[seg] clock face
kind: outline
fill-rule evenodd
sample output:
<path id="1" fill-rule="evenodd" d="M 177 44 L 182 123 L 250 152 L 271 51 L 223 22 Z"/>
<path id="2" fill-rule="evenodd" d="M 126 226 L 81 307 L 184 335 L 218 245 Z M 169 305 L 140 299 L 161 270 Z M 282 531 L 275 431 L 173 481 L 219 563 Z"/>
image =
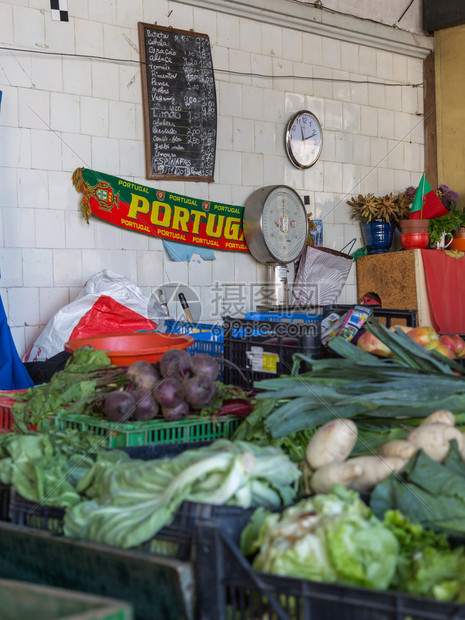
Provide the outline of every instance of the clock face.
<path id="1" fill-rule="evenodd" d="M 289 158 L 293 165 L 299 168 L 304 169 L 311 167 L 318 159 L 321 153 L 323 141 L 322 128 L 316 116 L 310 112 L 306 111 L 301 111 L 294 115 L 289 121 L 286 130 L 286 150 Z"/>
<path id="2" fill-rule="evenodd" d="M 306 244 L 308 233 L 308 222 L 306 210 L 298 194 L 288 186 L 269 186 L 256 191 L 246 202 L 243 221 L 245 238 L 251 253 L 259 261 L 266 264 L 289 264 L 298 258 Z"/>

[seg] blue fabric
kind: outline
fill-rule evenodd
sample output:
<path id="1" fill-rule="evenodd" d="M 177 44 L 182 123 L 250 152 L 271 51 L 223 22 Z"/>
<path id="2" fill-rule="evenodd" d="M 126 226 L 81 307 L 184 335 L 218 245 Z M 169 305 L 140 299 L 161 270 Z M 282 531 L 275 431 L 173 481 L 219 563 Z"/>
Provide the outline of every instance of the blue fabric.
<path id="1" fill-rule="evenodd" d="M 170 257 L 174 261 L 190 261 L 193 255 L 197 254 L 205 260 L 214 260 L 215 258 L 214 250 L 210 248 L 202 247 L 169 241 L 163 240 L 163 244 Z"/>
<path id="2" fill-rule="evenodd" d="M 0 390 L 4 391 L 8 390 L 25 389 L 32 387 L 34 384 L 18 354 L 7 320 L 2 300 L 0 299 L 0 339 L 1 344 L 0 349 Z"/>

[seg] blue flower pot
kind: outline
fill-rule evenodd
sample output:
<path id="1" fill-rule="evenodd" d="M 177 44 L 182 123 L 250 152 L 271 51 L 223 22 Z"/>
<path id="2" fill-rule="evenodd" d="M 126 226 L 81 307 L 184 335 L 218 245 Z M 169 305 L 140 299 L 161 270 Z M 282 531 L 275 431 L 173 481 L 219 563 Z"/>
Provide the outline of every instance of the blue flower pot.
<path id="1" fill-rule="evenodd" d="M 387 252 L 390 248 L 393 240 L 394 224 L 385 222 L 384 220 L 374 220 L 368 223 L 361 223 L 362 232 L 367 249 L 369 254 L 375 254 Z"/>

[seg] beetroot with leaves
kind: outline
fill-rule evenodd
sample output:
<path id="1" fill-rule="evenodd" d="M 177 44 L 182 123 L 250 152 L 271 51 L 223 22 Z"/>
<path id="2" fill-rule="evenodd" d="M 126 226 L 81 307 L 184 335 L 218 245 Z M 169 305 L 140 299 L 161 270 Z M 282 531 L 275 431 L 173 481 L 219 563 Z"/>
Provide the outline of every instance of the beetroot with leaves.
<path id="1" fill-rule="evenodd" d="M 166 407 L 162 406 L 162 412 L 163 418 L 167 421 L 178 421 L 183 419 L 187 417 L 189 413 L 189 406 L 186 401 L 181 401 L 177 406 L 173 407 Z"/>
<path id="2" fill-rule="evenodd" d="M 135 399 L 131 393 L 124 391 L 114 391 L 107 394 L 104 403 L 104 413 L 107 419 L 113 422 L 123 422 L 129 420 L 134 414 L 136 407 Z"/>
<path id="3" fill-rule="evenodd" d="M 191 358 L 191 365 L 192 371 L 194 375 L 198 375 L 202 374 L 205 375 L 213 381 L 215 381 L 219 373 L 219 365 L 217 359 L 206 353 L 198 353 Z"/>
<path id="4" fill-rule="evenodd" d="M 184 381 L 183 383 L 185 395 L 184 397 L 187 403 L 194 409 L 200 409 L 206 405 L 211 401 L 217 390 L 216 383 L 205 374 L 198 374 Z"/>
<path id="5" fill-rule="evenodd" d="M 132 419 L 138 421 L 146 421 L 151 420 L 156 417 L 159 411 L 159 405 L 153 397 L 151 392 L 143 389 L 137 389 L 132 392 L 132 395 L 135 401 L 135 412 Z"/>
<path id="6" fill-rule="evenodd" d="M 176 377 L 181 379 L 185 379 L 191 376 L 191 359 L 189 355 L 186 351 L 179 349 L 170 349 L 163 354 L 159 364 L 160 366 L 160 371 L 163 377 Z"/>
<path id="7" fill-rule="evenodd" d="M 126 376 L 127 380 L 133 389 L 139 389 L 152 390 L 160 379 L 159 373 L 158 372 L 154 365 L 144 360 L 137 360 L 131 364 L 127 370 Z"/>
<path id="8" fill-rule="evenodd" d="M 153 395 L 156 401 L 162 406 L 172 408 L 178 406 L 184 399 L 184 387 L 180 380 L 174 377 L 168 376 L 161 380 L 157 385 L 153 391 Z"/>

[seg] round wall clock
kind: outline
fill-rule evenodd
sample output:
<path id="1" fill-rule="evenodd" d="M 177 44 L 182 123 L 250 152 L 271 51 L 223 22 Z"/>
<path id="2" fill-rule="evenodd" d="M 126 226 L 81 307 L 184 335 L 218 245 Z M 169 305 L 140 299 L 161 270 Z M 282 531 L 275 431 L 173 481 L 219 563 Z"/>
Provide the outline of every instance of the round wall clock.
<path id="1" fill-rule="evenodd" d="M 318 118 L 311 112 L 304 110 L 298 112 L 290 118 L 286 128 L 285 140 L 286 152 L 292 164 L 298 168 L 305 169 L 314 165 L 320 156 L 323 143 L 323 132 Z"/>
<path id="2" fill-rule="evenodd" d="M 308 235 L 308 221 L 305 207 L 299 195 L 291 187 L 279 185 L 271 185 L 259 189 L 252 193 L 246 201 L 243 216 L 243 227 L 245 240 L 251 253 L 257 261 L 268 265 L 289 264 L 298 258 L 305 247 Z"/>

